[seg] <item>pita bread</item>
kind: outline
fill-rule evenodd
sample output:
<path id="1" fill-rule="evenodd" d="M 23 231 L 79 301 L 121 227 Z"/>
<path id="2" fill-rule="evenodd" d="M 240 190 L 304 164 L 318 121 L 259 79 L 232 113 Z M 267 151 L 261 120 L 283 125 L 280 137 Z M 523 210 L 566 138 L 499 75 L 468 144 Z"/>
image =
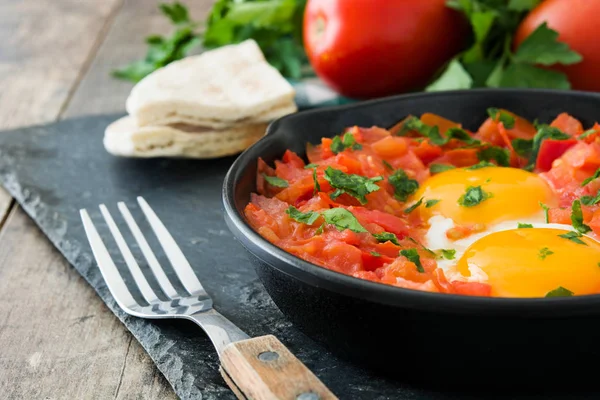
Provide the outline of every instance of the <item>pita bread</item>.
<path id="1" fill-rule="evenodd" d="M 230 126 L 247 119 L 255 118 L 254 122 L 263 121 L 267 118 L 259 116 L 265 114 L 272 120 L 290 112 L 293 107 L 294 89 L 275 68 L 268 64 L 256 42 L 250 39 L 239 44 L 226 46 L 197 55 L 173 62 L 147 76 L 134 87 L 126 103 L 127 112 L 135 118 L 138 126 L 157 125 L 179 122 L 211 126 Z"/>
<path id="2" fill-rule="evenodd" d="M 135 121 L 131 116 L 126 116 L 110 124 L 105 130 L 104 145 L 107 151 L 114 155 L 128 157 L 179 157 L 204 159 L 221 157 L 236 154 L 241 152 L 264 136 L 267 127 L 266 123 L 247 124 L 221 130 L 215 130 L 211 128 L 201 128 L 184 124 L 164 126 L 137 126 Z"/>

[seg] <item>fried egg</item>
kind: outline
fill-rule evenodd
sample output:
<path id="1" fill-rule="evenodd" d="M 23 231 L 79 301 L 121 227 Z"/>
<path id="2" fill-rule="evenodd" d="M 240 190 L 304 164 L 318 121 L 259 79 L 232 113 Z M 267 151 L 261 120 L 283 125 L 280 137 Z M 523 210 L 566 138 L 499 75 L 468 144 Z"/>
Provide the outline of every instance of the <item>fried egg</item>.
<path id="1" fill-rule="evenodd" d="M 492 289 L 492 296 L 503 297 L 543 297 L 549 292 L 562 286 L 577 295 L 600 292 L 600 242 L 585 235 L 580 238 L 581 243 L 559 236 L 574 231 L 571 225 L 547 224 L 545 213 L 541 205 L 556 206 L 557 200 L 547 183 L 537 175 L 520 169 L 497 167 L 486 167 L 477 169 L 462 168 L 446 171 L 433 176 L 425 181 L 414 195 L 414 201 L 423 198 L 425 205 L 417 209 L 421 218 L 428 226 L 423 245 L 432 250 L 455 250 L 454 259 L 438 259 L 438 266 L 443 269 L 448 280 L 488 283 Z M 469 226 L 474 233 L 454 240 L 448 234 L 453 228 Z M 464 195 L 472 188 L 481 188 L 478 204 L 465 202 Z"/>

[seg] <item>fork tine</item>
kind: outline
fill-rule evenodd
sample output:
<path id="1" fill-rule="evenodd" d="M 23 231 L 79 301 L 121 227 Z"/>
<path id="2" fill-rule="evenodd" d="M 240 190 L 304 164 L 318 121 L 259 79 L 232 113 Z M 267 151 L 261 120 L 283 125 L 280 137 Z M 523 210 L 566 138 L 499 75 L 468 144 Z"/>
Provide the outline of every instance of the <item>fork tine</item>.
<path id="1" fill-rule="evenodd" d="M 104 218 L 121 252 L 134 280 L 143 296 L 148 303 L 151 303 L 159 299 L 149 285 L 146 279 L 140 269 L 124 239 L 108 210 L 103 203 L 99 207 Z"/>
<path id="2" fill-rule="evenodd" d="M 130 293 L 118 271 L 106 247 L 92 222 L 90 217 L 85 209 L 81 209 L 80 214 L 84 227 L 85 232 L 102 275 L 111 293 L 120 307 L 125 310 L 129 310 L 133 307 L 137 306 L 137 303 Z"/>
<path id="3" fill-rule="evenodd" d="M 202 285 L 192 269 L 189 263 L 181 250 L 162 222 L 142 197 L 137 197 L 138 202 L 165 252 L 176 273 L 186 290 L 192 295 L 202 295 L 206 293 Z"/>
<path id="4" fill-rule="evenodd" d="M 167 296 L 172 299 L 178 296 L 177 292 L 165 274 L 158 261 L 141 231 L 124 202 L 119 202 L 118 207 L 130 230 L 137 242 L 160 286 Z"/>

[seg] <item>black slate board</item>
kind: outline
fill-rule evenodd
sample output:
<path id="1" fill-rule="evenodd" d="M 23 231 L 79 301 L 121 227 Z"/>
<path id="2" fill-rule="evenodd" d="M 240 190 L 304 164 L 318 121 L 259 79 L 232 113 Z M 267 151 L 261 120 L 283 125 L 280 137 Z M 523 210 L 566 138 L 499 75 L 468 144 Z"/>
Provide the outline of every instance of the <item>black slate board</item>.
<path id="1" fill-rule="evenodd" d="M 182 399 L 235 399 L 218 373 L 218 360 L 214 350 L 200 328 L 185 321 L 150 321 L 128 316 L 119 309 L 106 287 L 94 261 L 80 222 L 78 209 L 84 208 L 88 210 L 104 238 L 110 237 L 102 223 L 97 205 L 104 202 L 117 218 L 116 202 L 125 201 L 138 221 L 143 221 L 135 201 L 136 196 L 143 195 L 176 239 L 220 311 L 250 335 L 274 334 L 281 340 L 342 399 L 448 399 L 481 398 L 481 394 L 443 392 L 411 387 L 396 381 L 374 376 L 370 372 L 337 359 L 292 326 L 275 306 L 258 280 L 241 246 L 233 238 L 224 223 L 220 196 L 222 181 L 233 158 L 206 161 L 163 159 L 125 159 L 112 157 L 103 150 L 102 141 L 104 128 L 121 115 L 78 118 L 44 126 L 20 129 L 0 133 L 0 180 L 64 256 L 94 288 L 102 299 L 141 343 Z M 111 251 L 119 267 L 123 267 L 118 251 Z M 139 263 L 143 264 L 141 255 L 137 254 Z M 488 393 L 486 398 L 497 397 Z"/>

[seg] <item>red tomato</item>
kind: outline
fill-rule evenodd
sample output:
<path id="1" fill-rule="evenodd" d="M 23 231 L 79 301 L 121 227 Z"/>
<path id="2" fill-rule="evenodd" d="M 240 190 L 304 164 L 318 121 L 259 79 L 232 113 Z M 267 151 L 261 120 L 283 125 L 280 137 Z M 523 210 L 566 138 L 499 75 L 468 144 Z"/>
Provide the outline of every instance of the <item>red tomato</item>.
<path id="1" fill-rule="evenodd" d="M 424 86 L 445 62 L 461 50 L 468 35 L 468 26 L 462 15 L 447 7 L 446 0 L 429 0 L 425 1 L 405 0 L 308 0 L 304 17 L 304 43 L 309 60 L 318 76 L 341 94 L 355 98 L 371 98 L 403 92 Z"/>
<path id="2" fill-rule="evenodd" d="M 575 51 L 582 55 L 583 61 L 567 66 L 557 64 L 550 68 L 565 72 L 568 77 L 573 89 L 600 91 L 600 81 L 597 77 L 597 72 L 600 68 L 600 42 L 593 39 L 597 32 L 594 24 L 590 22 L 590 16 L 600 15 L 600 0 L 545 0 L 530 13 L 521 23 L 516 33 L 514 42 L 515 48 L 540 25 L 546 21 L 548 26 L 559 33 L 559 40 L 567 44 Z"/>
<path id="3" fill-rule="evenodd" d="M 559 140 L 555 140 L 547 139 L 542 142 L 538 155 L 536 163 L 536 169 L 539 171 L 547 171 L 551 169 L 553 161 L 563 155 L 567 150 L 575 145 L 578 141 L 577 139 Z"/>

